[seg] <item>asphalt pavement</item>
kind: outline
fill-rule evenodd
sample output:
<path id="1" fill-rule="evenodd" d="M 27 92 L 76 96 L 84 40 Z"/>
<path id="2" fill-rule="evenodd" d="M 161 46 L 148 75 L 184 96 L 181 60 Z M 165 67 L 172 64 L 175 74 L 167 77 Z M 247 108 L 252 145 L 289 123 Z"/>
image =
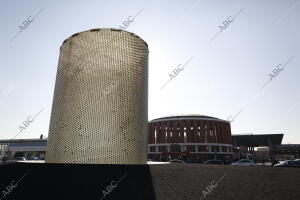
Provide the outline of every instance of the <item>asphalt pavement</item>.
<path id="1" fill-rule="evenodd" d="M 173 163 L 174 164 L 162 165 L 150 165 L 150 169 L 152 176 L 153 185 L 157 200 L 199 200 L 203 199 L 210 200 L 284 200 L 300 200 L 300 168 L 281 168 L 265 166 L 239 166 L 221 165 Z"/>

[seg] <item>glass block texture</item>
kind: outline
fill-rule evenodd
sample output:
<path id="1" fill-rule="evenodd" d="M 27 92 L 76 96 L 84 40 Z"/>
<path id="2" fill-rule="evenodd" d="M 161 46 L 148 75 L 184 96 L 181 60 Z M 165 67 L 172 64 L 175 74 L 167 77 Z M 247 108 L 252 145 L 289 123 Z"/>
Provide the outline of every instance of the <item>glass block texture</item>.
<path id="1" fill-rule="evenodd" d="M 143 40 L 134 34 L 116 29 L 95 29 L 78 33 L 65 40 L 61 47 L 52 108 L 46 156 L 46 163 L 72 163 L 95 164 L 145 164 L 147 160 L 147 137 L 148 107 L 148 46 Z"/>

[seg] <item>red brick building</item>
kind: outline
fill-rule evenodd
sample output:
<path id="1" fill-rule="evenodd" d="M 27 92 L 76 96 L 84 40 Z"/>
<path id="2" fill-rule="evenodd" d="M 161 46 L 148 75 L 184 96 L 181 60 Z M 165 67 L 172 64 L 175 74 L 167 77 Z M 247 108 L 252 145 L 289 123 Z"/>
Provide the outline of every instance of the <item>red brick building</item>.
<path id="1" fill-rule="evenodd" d="M 230 123 L 227 121 L 212 117 L 201 115 L 185 115 L 183 116 L 173 116 L 154 119 L 148 123 L 148 158 L 152 160 L 157 160 L 166 161 L 172 159 L 180 159 L 185 160 L 191 158 L 196 158 L 204 160 L 213 159 L 217 159 L 226 160 L 231 159 L 233 155 L 232 146 L 231 130 Z"/>

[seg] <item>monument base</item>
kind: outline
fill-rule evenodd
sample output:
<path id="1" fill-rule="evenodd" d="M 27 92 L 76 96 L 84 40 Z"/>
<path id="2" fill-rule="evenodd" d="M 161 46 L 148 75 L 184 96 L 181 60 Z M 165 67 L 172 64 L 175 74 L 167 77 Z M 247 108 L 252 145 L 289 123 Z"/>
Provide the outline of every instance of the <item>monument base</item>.
<path id="1" fill-rule="evenodd" d="M 155 199 L 150 170 L 148 165 L 114 165 L 80 164 L 74 164 L 26 163 L 15 163 L 0 166 L 0 180 L 1 200 L 8 199 L 22 199 L 39 200 L 50 199 L 54 200 L 63 199 L 101 200 L 124 199 L 135 199 L 140 200 L 142 199 L 151 200 Z"/>

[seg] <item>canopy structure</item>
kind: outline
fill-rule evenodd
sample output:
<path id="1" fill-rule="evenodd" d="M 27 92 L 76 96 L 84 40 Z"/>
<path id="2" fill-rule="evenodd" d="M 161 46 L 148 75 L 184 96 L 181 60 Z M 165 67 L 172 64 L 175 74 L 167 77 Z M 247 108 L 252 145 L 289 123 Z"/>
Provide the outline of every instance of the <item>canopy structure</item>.
<path id="1" fill-rule="evenodd" d="M 244 146 L 247 147 L 253 147 L 266 146 L 281 145 L 283 137 L 284 134 L 264 134 L 258 135 L 250 134 L 247 134 L 243 135 L 232 135 L 233 146 L 236 147 Z"/>

